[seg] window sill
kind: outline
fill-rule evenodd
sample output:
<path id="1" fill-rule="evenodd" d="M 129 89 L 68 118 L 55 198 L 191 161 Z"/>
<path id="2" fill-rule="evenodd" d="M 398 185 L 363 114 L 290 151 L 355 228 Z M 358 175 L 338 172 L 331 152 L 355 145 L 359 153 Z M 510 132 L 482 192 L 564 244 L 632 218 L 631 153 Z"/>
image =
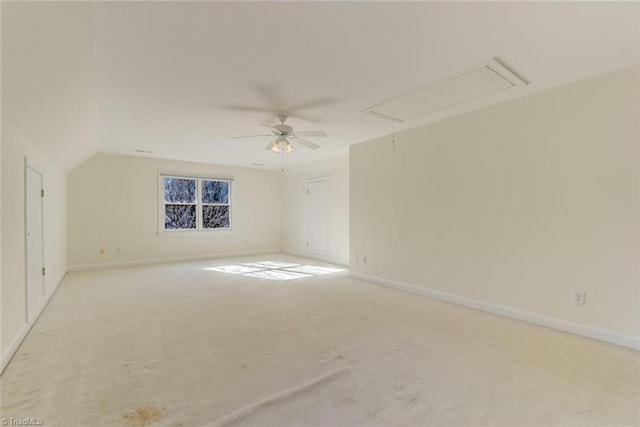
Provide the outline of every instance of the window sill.
<path id="1" fill-rule="evenodd" d="M 219 234 L 225 234 L 232 233 L 234 229 L 228 228 L 222 229 L 196 230 L 177 230 L 173 231 L 161 230 L 155 234 L 159 237 L 192 237 L 211 236 Z"/>

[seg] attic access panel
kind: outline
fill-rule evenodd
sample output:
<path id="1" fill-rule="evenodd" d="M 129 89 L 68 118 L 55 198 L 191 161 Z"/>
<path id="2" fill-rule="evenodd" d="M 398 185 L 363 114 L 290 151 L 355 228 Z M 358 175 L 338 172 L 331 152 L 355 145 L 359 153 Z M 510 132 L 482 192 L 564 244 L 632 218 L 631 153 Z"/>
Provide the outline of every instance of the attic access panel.
<path id="1" fill-rule="evenodd" d="M 401 122 L 413 119 L 420 116 L 517 86 L 528 83 L 494 60 L 492 60 L 486 65 L 472 70 L 437 82 L 418 89 L 367 109 L 363 111 L 378 117 Z"/>

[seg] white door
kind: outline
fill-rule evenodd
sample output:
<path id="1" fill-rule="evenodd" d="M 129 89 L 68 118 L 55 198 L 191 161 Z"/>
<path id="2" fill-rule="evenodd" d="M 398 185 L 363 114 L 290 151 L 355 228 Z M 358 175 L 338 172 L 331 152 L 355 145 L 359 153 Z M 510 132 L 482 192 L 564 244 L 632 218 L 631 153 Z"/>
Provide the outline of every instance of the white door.
<path id="1" fill-rule="evenodd" d="M 27 257 L 26 262 L 27 296 L 27 319 L 30 325 L 35 320 L 45 301 L 43 269 L 44 264 L 43 249 L 43 215 L 42 192 L 42 175 L 38 172 L 28 167 L 26 167 L 26 247 Z"/>
<path id="2" fill-rule="evenodd" d="M 328 242 L 328 179 L 307 182 L 307 225 L 308 229 L 307 236 L 307 249 L 310 254 L 320 256 L 327 256 Z"/>

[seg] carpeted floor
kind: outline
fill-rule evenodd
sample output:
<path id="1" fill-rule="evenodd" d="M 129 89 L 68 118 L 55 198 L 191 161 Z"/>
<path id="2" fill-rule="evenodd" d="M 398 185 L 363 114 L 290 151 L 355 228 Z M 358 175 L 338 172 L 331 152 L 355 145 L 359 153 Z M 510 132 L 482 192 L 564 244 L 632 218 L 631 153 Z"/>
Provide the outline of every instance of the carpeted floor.
<path id="1" fill-rule="evenodd" d="M 267 257 L 217 260 L 76 273 L 69 274 L 1 378 L 1 414 L 5 418 L 41 417 L 46 426 L 155 425 L 162 426 L 631 426 L 640 425 L 640 353 L 634 351 L 347 278 L 347 272 L 295 266 L 288 264 L 336 267 L 283 255 Z"/>

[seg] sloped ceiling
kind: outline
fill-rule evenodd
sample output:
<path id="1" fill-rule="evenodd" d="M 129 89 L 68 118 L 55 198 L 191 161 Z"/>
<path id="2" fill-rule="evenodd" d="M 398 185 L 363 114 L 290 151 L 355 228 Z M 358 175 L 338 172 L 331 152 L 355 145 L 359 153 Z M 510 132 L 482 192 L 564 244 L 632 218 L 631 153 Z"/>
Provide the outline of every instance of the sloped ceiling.
<path id="1" fill-rule="evenodd" d="M 100 147 L 97 139 L 95 115 L 96 109 L 92 33 L 92 4 L 85 2 L 10 2 L 2 1 L 1 37 L 2 91 L 2 126 L 9 126 L 45 153 L 64 170 L 70 170 L 97 152 Z"/>
<path id="2" fill-rule="evenodd" d="M 78 120 L 74 131 L 86 136 L 84 145 L 54 138 L 46 142 L 62 153 L 63 163 L 70 165 L 85 157 L 87 150 L 246 166 L 258 163 L 269 169 L 280 168 L 280 157 L 264 149 L 270 138 L 231 139 L 238 135 L 266 134 L 270 131 L 261 124 L 276 124 L 276 113 L 299 113 L 287 122 L 297 130 L 325 130 L 329 137 L 312 139 L 322 146 L 317 151 L 300 147 L 285 156 L 289 168 L 346 154 L 349 145 L 391 133 L 391 123 L 365 114 L 361 110 L 422 86 L 481 65 L 496 55 L 531 83 L 401 124 L 397 131 L 640 62 L 639 3 L 633 2 L 101 2 L 80 6 L 51 2 L 47 13 L 32 22 L 47 39 L 45 43 L 21 53 L 18 43 L 8 58 L 11 64 L 17 57 L 41 70 L 28 81 L 36 81 L 35 87 L 17 89 L 6 99 L 18 105 L 14 120 L 35 115 L 28 110 L 34 105 L 45 124 L 37 133 L 63 134 L 56 126 L 70 126 L 70 116 Z M 70 92 L 74 115 L 63 114 L 55 107 Z M 78 109 L 89 102 L 94 102 L 96 143 L 88 136 L 93 125 L 90 107 Z M 5 71 L 5 24 L 13 25 L 12 33 L 20 30 L 3 16 L 3 75 Z M 237 111 L 237 106 L 257 106 L 270 112 Z M 87 75 L 86 58 L 90 57 L 96 74 Z M 82 61 L 63 55 L 71 48 Z M 92 37 L 76 37 L 91 28 Z M 136 149 L 154 152 L 141 155 Z"/>

